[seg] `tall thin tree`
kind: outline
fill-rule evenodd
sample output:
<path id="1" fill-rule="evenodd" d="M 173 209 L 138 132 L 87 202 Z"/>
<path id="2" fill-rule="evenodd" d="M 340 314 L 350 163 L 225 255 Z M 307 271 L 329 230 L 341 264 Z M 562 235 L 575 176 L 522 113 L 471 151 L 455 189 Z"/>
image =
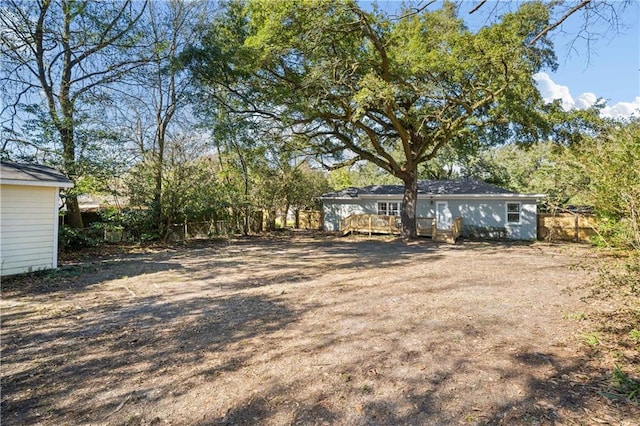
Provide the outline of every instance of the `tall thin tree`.
<path id="1" fill-rule="evenodd" d="M 130 53 L 140 40 L 136 26 L 147 5 L 146 1 L 125 0 L 104 2 L 93 0 L 48 0 L 32 1 L 4 0 L 2 5 L 0 41 L 3 60 L 2 81 L 7 99 L 2 111 L 3 125 L 17 142 L 26 139 L 25 123 L 29 114 L 40 113 L 44 120 L 40 123 L 54 129 L 56 146 L 64 170 L 74 181 L 80 177 L 77 129 L 81 115 L 99 112 L 109 104 L 108 88 L 145 62 L 144 57 Z M 72 194 L 66 198 L 69 225 L 82 228 L 83 224 L 76 195 Z"/>

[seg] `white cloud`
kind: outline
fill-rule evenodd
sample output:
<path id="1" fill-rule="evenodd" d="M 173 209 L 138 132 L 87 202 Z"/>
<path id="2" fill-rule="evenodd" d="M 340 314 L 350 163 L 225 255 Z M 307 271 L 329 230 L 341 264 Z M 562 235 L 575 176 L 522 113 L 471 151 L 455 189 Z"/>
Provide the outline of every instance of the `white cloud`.
<path id="1" fill-rule="evenodd" d="M 598 99 L 596 94 L 589 92 L 582 93 L 575 100 L 571 94 L 568 86 L 561 85 L 554 82 L 548 74 L 544 72 L 539 72 L 533 76 L 538 88 L 545 102 L 551 102 L 557 99 L 561 101 L 562 107 L 566 112 L 574 108 L 579 109 L 586 109 L 591 107 L 597 103 Z M 610 106 L 605 106 L 600 113 L 603 117 L 614 118 L 628 118 L 633 115 L 640 116 L 640 97 L 636 97 L 632 102 L 620 102 Z"/>
<path id="2" fill-rule="evenodd" d="M 560 98 L 562 107 L 566 111 L 568 111 L 574 107 L 575 102 L 567 86 L 556 84 L 546 72 L 540 72 L 533 75 L 534 80 L 537 82 L 538 88 L 545 102 L 551 102 Z"/>
<path id="3" fill-rule="evenodd" d="M 595 105 L 598 99 L 594 93 L 589 92 L 585 92 L 578 97 L 575 104 L 575 108 L 580 109 L 587 109 Z"/>
<path id="4" fill-rule="evenodd" d="M 633 115 L 640 116 L 640 96 L 635 98 L 633 102 L 620 102 L 612 106 L 607 106 L 602 109 L 601 115 L 605 117 L 616 118 L 627 118 Z"/>

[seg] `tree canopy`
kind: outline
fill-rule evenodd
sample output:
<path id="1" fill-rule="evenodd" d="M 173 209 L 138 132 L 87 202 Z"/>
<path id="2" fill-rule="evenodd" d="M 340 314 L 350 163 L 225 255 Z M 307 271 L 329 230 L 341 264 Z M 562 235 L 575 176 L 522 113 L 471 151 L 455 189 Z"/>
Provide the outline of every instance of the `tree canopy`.
<path id="1" fill-rule="evenodd" d="M 9 0 L 3 3 L 0 24 L 3 28 L 0 37 L 4 67 L 3 78 L 4 90 L 14 96 L 3 108 L 3 117 L 7 111 L 8 123 L 3 123 L 13 136 L 4 142 L 24 143 L 34 146 L 31 135 L 16 131 L 15 120 L 27 116 L 35 117 L 35 129 L 44 145 L 34 147 L 58 152 L 64 171 L 75 180 L 82 175 L 81 164 L 96 153 L 89 149 L 96 140 L 109 140 L 112 135 L 93 122 L 83 134 L 83 121 L 93 117 L 87 113 L 91 106 L 108 102 L 108 88 L 116 82 L 122 83 L 126 75 L 144 63 L 143 59 L 131 54 L 130 48 L 138 42 L 136 24 L 144 12 L 147 3 L 128 0 L 100 3 L 87 1 L 44 0 L 40 2 L 24 2 Z M 76 195 L 72 193 L 66 198 L 70 223 L 78 228 L 83 226 Z"/>
<path id="2" fill-rule="evenodd" d="M 552 45 L 544 36 L 534 44 L 529 43 L 548 23 L 547 8 L 538 3 L 526 3 L 516 12 L 505 15 L 501 21 L 473 33 L 467 29 L 451 3 L 445 3 L 439 10 L 415 13 L 400 20 L 392 20 L 383 10 L 366 11 L 353 1 L 270 2 L 256 1 L 230 3 L 221 19 L 214 21 L 205 33 L 199 45 L 185 55 L 191 70 L 201 83 L 209 86 L 222 104 L 234 111 L 273 119 L 286 131 L 305 136 L 310 151 L 319 156 L 326 155 L 352 162 L 365 159 L 404 182 L 403 237 L 415 237 L 415 209 L 417 193 L 418 165 L 432 160 L 444 146 L 470 151 L 480 146 L 512 141 L 535 142 L 548 127 L 540 110 L 541 100 L 531 76 L 545 66 L 555 67 Z"/>
<path id="3" fill-rule="evenodd" d="M 255 210 L 268 210 L 271 221 L 277 211 L 310 207 L 327 186 L 327 176 L 334 187 L 380 183 L 404 183 L 405 189 L 402 216 L 404 237 L 415 236 L 416 179 L 443 179 L 473 175 L 518 191 L 547 192 L 550 207 L 574 203 L 593 204 L 616 224 L 622 214 L 634 216 L 613 195 L 618 188 L 603 184 L 612 197 L 594 197 L 596 165 L 604 167 L 597 176 L 612 176 L 634 146 L 627 137 L 638 129 L 600 120 L 598 110 L 563 112 L 558 104 L 544 105 L 531 75 L 556 63 L 549 36 L 569 17 L 585 16 L 582 31 L 592 31 L 593 17 L 612 25 L 620 23 L 615 15 L 632 1 L 585 0 L 578 3 L 551 1 L 499 3 L 425 2 L 409 1 L 386 11 L 366 2 L 317 0 L 282 2 L 262 0 L 232 0 L 221 3 L 179 0 L 153 2 L 44 0 L 37 2 L 6 1 L 2 3 L 2 109 L 1 158 L 42 162 L 59 167 L 75 180 L 76 188 L 66 192 L 68 223 L 83 226 L 75 194 L 94 191 L 129 196 L 148 225 L 140 234 L 162 236 L 175 221 L 229 218 L 245 231 Z M 464 22 L 467 13 L 483 14 L 483 24 L 469 29 Z M 586 152 L 596 153 L 608 162 L 594 164 Z M 316 170 L 321 164 L 332 171 L 326 175 Z M 619 147 L 604 140 L 627 140 Z"/>

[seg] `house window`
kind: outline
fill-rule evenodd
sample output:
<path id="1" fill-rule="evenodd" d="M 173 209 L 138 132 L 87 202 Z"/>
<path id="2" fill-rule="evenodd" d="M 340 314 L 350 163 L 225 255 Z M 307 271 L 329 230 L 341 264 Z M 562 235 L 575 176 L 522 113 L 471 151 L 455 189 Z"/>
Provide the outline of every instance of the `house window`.
<path id="1" fill-rule="evenodd" d="M 519 203 L 507 203 L 507 223 L 520 223 L 521 217 L 521 204 Z"/>
<path id="2" fill-rule="evenodd" d="M 378 202 L 377 205 L 378 215 L 393 216 L 399 216 L 401 203 L 397 202 Z"/>

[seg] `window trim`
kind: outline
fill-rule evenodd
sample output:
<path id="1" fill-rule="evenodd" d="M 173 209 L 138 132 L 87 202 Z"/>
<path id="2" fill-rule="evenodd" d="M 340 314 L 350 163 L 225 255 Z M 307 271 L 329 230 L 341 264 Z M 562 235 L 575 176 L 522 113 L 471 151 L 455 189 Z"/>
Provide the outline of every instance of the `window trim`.
<path id="1" fill-rule="evenodd" d="M 377 215 L 386 215 L 386 213 L 388 210 L 388 206 L 386 201 L 377 201 L 376 205 L 377 207 Z M 381 209 L 381 205 L 384 204 L 384 209 L 385 210 Z M 380 213 L 384 210 L 384 214 Z"/>
<path id="2" fill-rule="evenodd" d="M 383 201 L 377 201 L 376 203 L 377 211 L 377 215 L 392 216 L 399 217 L 401 212 L 402 206 L 402 202 L 398 201 L 390 201 L 387 200 Z M 385 204 L 386 207 L 383 214 L 380 208 L 380 204 Z M 390 214 L 392 210 L 390 207 L 391 203 L 395 205 L 395 208 L 393 210 L 396 214 Z"/>
<path id="3" fill-rule="evenodd" d="M 520 202 L 511 202 L 509 201 L 505 203 L 505 213 L 506 211 L 505 221 L 507 225 L 518 225 L 522 223 L 522 203 Z M 509 220 L 509 215 L 514 215 L 516 214 L 518 215 L 518 219 L 517 221 L 513 221 Z M 517 207 L 517 211 L 510 211 L 509 207 L 512 205 L 516 205 Z"/>

